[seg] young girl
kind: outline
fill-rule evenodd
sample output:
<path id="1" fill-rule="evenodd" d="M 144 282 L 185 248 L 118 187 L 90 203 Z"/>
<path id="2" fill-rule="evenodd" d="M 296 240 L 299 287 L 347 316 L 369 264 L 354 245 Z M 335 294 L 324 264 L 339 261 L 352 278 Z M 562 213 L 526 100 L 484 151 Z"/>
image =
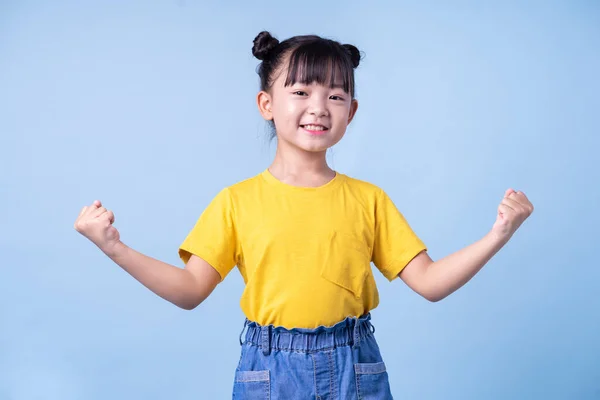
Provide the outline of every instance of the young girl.
<path id="1" fill-rule="evenodd" d="M 247 318 L 240 336 L 241 356 L 234 378 L 234 399 L 392 399 L 387 372 L 375 338 L 369 312 L 378 305 L 379 298 L 370 262 L 391 282 L 398 276 L 411 288 L 429 301 L 439 301 L 465 284 L 502 248 L 534 209 L 523 192 L 507 190 L 499 206 L 496 221 L 486 236 L 465 248 L 435 262 L 428 256 L 426 247 L 382 189 L 332 170 L 326 163 L 326 151 L 342 138 L 358 107 L 355 97 L 354 69 L 359 65 L 360 53 L 355 46 L 313 36 L 299 36 L 280 42 L 267 32 L 261 32 L 254 40 L 253 54 L 262 62 L 259 69 L 260 87 L 257 99 L 259 112 L 272 126 L 277 138 L 276 156 L 270 167 L 252 178 L 223 189 L 205 209 L 178 250 L 186 268 L 172 266 L 139 253 L 124 244 L 113 224 L 115 215 L 98 201 L 83 208 L 75 223 L 75 229 L 96 244 L 106 255 L 154 293 L 184 309 L 192 309 L 201 304 L 236 265 L 246 283 L 240 304 Z"/>

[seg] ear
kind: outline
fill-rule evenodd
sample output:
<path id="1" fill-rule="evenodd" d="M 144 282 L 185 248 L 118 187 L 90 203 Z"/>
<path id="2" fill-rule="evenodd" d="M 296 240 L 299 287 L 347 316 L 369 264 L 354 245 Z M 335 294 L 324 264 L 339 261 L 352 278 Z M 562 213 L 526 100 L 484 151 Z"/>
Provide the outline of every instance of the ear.
<path id="1" fill-rule="evenodd" d="M 265 91 L 260 91 L 257 96 L 257 103 L 259 111 L 265 120 L 273 120 L 273 114 L 271 109 L 272 107 L 272 98 L 270 94 Z"/>
<path id="2" fill-rule="evenodd" d="M 355 99 L 353 99 L 351 103 L 347 124 L 349 125 L 353 119 L 357 111 L 358 107 L 358 101 Z"/>

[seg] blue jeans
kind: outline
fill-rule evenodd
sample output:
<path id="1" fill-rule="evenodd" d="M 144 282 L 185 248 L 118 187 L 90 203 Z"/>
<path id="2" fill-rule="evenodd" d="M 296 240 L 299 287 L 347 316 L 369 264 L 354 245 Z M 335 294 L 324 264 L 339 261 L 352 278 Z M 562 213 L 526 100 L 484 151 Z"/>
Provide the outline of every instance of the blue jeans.
<path id="1" fill-rule="evenodd" d="M 348 318 L 330 327 L 321 327 L 314 329 L 286 329 L 281 327 L 265 326 L 246 320 L 244 326 L 246 330 L 245 341 L 241 340 L 244 330 L 240 336 L 241 357 L 235 373 L 233 399 L 332 400 L 385 400 L 392 399 L 387 372 L 374 336 L 374 328 L 370 321 L 370 314 L 357 318 Z"/>

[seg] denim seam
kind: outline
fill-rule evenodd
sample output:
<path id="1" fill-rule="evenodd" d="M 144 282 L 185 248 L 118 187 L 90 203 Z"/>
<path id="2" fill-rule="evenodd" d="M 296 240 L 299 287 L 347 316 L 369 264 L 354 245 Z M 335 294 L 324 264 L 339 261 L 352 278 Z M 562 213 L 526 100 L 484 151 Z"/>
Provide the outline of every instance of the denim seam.
<path id="1" fill-rule="evenodd" d="M 333 351 L 327 352 L 327 354 L 329 363 L 330 379 L 330 395 L 332 400 L 336 400 L 337 398 L 336 386 L 337 387 L 335 380 L 335 366 L 333 356 Z"/>
<path id="2" fill-rule="evenodd" d="M 267 372 L 267 377 L 265 378 L 249 378 L 241 379 L 237 378 L 236 377 L 235 382 L 241 383 L 254 382 L 266 382 L 270 380 L 270 371 L 268 370 L 264 370 L 262 371 L 255 371 L 258 372 Z"/>
<path id="3" fill-rule="evenodd" d="M 267 382 L 270 380 L 268 379 L 240 379 L 235 381 L 235 382 L 240 383 L 257 382 Z"/>
<path id="4" fill-rule="evenodd" d="M 381 374 L 387 372 L 387 370 L 385 362 L 381 361 L 382 362 L 372 363 L 359 363 L 355 364 L 355 373 L 359 375 L 374 375 Z M 366 371 L 361 368 L 360 367 L 361 371 L 359 373 L 359 366 L 365 367 L 365 365 L 376 366 L 378 368 L 372 371 L 371 371 L 367 369 Z"/>
<path id="5" fill-rule="evenodd" d="M 386 372 L 385 370 L 381 370 L 383 371 L 371 372 L 362 372 L 357 375 L 375 375 L 382 374 Z"/>
<path id="6" fill-rule="evenodd" d="M 237 366 L 236 371 L 240 370 L 242 363 L 242 359 L 244 354 L 243 349 L 243 347 L 240 352 L 240 356 L 238 361 L 238 365 Z"/>
<path id="7" fill-rule="evenodd" d="M 313 362 L 313 366 L 314 382 L 315 397 L 318 398 L 319 398 L 318 388 L 317 386 L 316 367 L 316 362 L 313 354 L 310 354 L 311 358 Z"/>
<path id="8" fill-rule="evenodd" d="M 270 372 L 269 370 L 267 384 L 265 385 L 266 387 L 266 396 L 265 396 L 267 400 L 270 400 L 271 396 L 270 397 L 271 392 L 270 387 Z"/>
<path id="9" fill-rule="evenodd" d="M 357 398 L 358 400 L 362 400 L 362 397 L 360 389 L 360 376 L 357 372 L 356 374 L 356 365 L 354 369 L 355 371 L 355 378 L 357 394 Z"/>

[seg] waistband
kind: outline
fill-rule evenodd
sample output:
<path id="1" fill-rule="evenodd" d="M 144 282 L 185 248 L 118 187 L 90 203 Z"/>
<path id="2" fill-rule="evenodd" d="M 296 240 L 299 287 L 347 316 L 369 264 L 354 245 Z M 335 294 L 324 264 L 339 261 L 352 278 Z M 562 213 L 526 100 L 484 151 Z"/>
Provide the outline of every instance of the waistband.
<path id="1" fill-rule="evenodd" d="M 255 322 L 246 319 L 240 337 L 240 344 L 247 343 L 261 347 L 266 356 L 273 350 L 303 352 L 309 353 L 349 345 L 355 347 L 359 345 L 361 340 L 368 336 L 372 336 L 376 330 L 370 321 L 372 315 L 368 313 L 360 317 L 349 317 L 330 327 L 321 326 L 314 329 L 297 328 L 289 329 L 282 327 L 276 327 L 272 325 L 262 326 Z M 241 341 L 245 331 L 245 342 Z"/>

